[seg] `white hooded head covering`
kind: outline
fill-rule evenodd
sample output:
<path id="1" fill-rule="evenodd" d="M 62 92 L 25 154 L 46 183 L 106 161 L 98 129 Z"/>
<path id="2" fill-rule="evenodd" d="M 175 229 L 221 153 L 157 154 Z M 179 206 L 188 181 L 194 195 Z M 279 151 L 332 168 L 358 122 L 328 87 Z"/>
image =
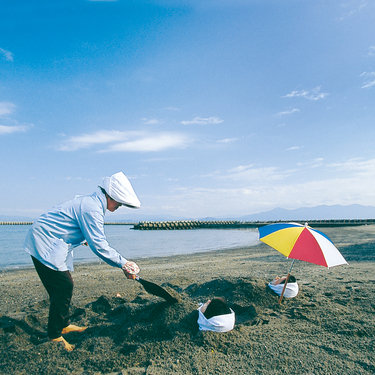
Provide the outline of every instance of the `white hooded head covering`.
<path id="1" fill-rule="evenodd" d="M 130 182 L 127 178 L 122 172 L 114 173 L 111 177 L 104 177 L 102 187 L 112 199 L 120 203 L 128 206 L 134 208 L 139 208 L 141 204 L 139 200 L 134 191 Z"/>
<path id="2" fill-rule="evenodd" d="M 218 332 L 226 332 L 230 331 L 234 328 L 235 322 L 235 315 L 234 310 L 230 309 L 231 313 L 229 314 L 220 315 L 214 316 L 209 319 L 208 320 L 201 311 L 203 305 L 198 308 L 199 315 L 198 320 L 199 330 L 204 331 L 206 330 Z"/>
<path id="3" fill-rule="evenodd" d="M 287 283 L 287 285 L 284 292 L 284 297 L 287 298 L 293 298 L 297 296 L 299 291 L 299 287 L 297 282 L 290 282 L 292 283 Z M 283 289 L 285 284 L 281 284 L 273 285 L 271 282 L 267 285 L 276 293 L 280 296 L 281 296 Z"/>

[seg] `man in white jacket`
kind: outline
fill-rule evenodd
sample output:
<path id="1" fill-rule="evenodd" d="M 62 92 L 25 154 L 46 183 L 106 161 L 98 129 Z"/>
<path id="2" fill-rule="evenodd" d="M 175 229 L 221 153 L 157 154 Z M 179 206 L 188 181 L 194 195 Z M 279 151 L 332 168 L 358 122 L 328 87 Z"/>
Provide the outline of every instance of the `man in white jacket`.
<path id="1" fill-rule="evenodd" d="M 48 337 L 54 342 L 62 342 L 68 351 L 74 350 L 74 346 L 69 344 L 61 335 L 74 331 L 82 331 L 87 328 L 69 324 L 69 310 L 73 289 L 73 280 L 70 273 L 73 269 L 73 249 L 81 244 L 87 244 L 96 255 L 111 266 L 121 268 L 128 278 L 134 278 L 134 275 L 128 273 L 125 266 L 129 261 L 120 254 L 108 244 L 104 231 L 104 217 L 106 210 L 113 212 L 122 205 L 132 208 L 140 208 L 140 203 L 129 181 L 123 173 L 119 172 L 109 177 L 104 178 L 102 185 L 94 194 L 85 196 L 77 196 L 73 199 L 57 206 L 41 216 L 33 224 L 27 235 L 24 246 L 26 252 L 30 254 L 37 272 L 50 297 L 50 307 L 48 325 Z"/>

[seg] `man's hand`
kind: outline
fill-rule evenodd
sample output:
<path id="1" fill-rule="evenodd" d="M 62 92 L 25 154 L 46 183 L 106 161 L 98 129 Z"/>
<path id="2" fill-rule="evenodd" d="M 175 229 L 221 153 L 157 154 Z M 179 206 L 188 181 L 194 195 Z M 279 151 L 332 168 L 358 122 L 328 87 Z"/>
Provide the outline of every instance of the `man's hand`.
<path id="1" fill-rule="evenodd" d="M 140 270 L 139 266 L 134 262 L 130 261 L 127 261 L 122 267 L 122 269 L 125 275 L 128 279 L 135 279 Z"/>

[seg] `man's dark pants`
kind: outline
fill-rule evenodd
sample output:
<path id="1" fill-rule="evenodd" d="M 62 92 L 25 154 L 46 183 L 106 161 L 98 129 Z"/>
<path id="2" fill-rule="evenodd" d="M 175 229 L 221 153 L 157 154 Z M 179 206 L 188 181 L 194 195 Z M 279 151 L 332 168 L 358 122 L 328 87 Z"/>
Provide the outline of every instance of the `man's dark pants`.
<path id="1" fill-rule="evenodd" d="M 62 333 L 62 329 L 69 325 L 69 308 L 73 290 L 73 280 L 69 271 L 56 271 L 44 265 L 39 261 L 33 257 L 32 258 L 35 268 L 42 282 L 50 297 L 50 304 L 48 326 L 48 337 L 52 339 L 60 337 Z"/>

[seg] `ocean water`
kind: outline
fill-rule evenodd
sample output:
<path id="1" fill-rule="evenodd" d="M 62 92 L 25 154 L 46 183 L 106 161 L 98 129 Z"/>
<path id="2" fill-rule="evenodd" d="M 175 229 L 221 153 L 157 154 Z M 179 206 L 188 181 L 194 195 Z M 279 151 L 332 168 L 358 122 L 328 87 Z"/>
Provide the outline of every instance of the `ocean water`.
<path id="1" fill-rule="evenodd" d="M 241 247 L 242 246 L 254 246 L 259 244 L 257 229 L 204 229 L 182 230 L 153 230 L 147 231 L 133 230 L 131 225 L 105 225 L 105 231 L 109 244 L 127 259 L 188 254 L 199 252 Z M 20 268 L 32 266 L 31 258 L 23 249 L 23 243 L 30 225 L 0 225 L 0 270 Z M 74 263 L 85 262 L 99 262 L 99 258 L 86 246 L 78 246 L 74 251 Z"/>

